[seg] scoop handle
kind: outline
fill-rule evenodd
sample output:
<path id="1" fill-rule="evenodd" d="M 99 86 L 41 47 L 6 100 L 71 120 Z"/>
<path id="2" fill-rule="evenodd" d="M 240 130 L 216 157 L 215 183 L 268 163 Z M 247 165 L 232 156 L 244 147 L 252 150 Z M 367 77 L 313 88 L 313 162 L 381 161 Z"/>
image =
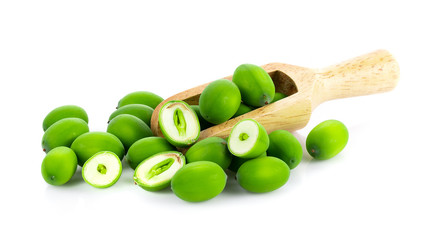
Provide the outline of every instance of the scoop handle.
<path id="1" fill-rule="evenodd" d="M 379 50 L 369 53 L 317 71 L 313 95 L 313 103 L 317 105 L 325 101 L 334 99 L 373 94 L 389 91 L 395 88 L 399 79 L 399 68 L 398 64 L 392 55 L 387 50 Z"/>

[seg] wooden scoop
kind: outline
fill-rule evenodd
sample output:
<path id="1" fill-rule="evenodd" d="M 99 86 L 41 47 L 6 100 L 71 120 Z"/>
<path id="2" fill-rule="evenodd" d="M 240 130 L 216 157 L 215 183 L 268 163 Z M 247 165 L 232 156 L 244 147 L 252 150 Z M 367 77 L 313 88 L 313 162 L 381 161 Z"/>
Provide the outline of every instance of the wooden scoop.
<path id="1" fill-rule="evenodd" d="M 399 65 L 387 50 L 378 50 L 326 68 L 318 69 L 313 69 L 280 63 L 272 63 L 262 66 L 270 75 L 275 85 L 276 92 L 281 92 L 289 96 L 278 101 L 259 108 L 235 118 L 201 131 L 199 140 L 214 136 L 225 138 L 229 135 L 233 126 L 242 119 L 252 118 L 262 124 L 269 133 L 278 129 L 293 131 L 304 127 L 309 121 L 312 111 L 321 103 L 328 100 L 385 92 L 393 89 L 397 84 L 399 77 Z M 196 87 L 177 94 L 163 101 L 154 111 L 151 120 L 151 129 L 155 135 L 162 136 L 158 123 L 159 110 L 164 103 L 171 100 L 182 100 L 191 105 L 198 105 L 200 95 L 208 83 Z M 224 78 L 232 81 L 232 75 Z"/>

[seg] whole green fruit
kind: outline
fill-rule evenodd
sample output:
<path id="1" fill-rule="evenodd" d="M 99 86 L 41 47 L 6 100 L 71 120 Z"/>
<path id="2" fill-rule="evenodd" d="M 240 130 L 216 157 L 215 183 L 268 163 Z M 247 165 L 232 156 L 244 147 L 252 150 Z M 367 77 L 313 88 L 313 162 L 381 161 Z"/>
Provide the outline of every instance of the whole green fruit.
<path id="1" fill-rule="evenodd" d="M 209 122 L 215 124 L 219 124 L 224 122 L 231 118 L 235 114 L 239 107 L 241 102 L 241 95 L 239 90 L 237 86 L 231 81 L 225 79 L 221 79 L 212 82 L 203 90 L 200 96 L 199 102 L 200 112 L 203 118 Z"/>
<path id="2" fill-rule="evenodd" d="M 196 143 L 189 148 L 185 155 L 188 163 L 200 161 L 208 161 L 216 163 L 224 169 L 227 169 L 231 162 L 232 156 L 229 151 L 227 147 L 227 142 L 223 139 L 219 137 L 208 137 Z"/>
<path id="3" fill-rule="evenodd" d="M 284 98 L 288 96 L 287 95 L 283 93 L 277 92 L 276 92 L 273 99 L 271 103 L 275 102 Z"/>
<path id="4" fill-rule="evenodd" d="M 170 151 L 176 151 L 176 148 L 172 145 L 165 139 L 161 137 L 146 137 L 135 142 L 129 149 L 126 155 L 127 160 L 132 169 L 134 169 L 144 160 L 158 153 Z"/>
<path id="5" fill-rule="evenodd" d="M 47 114 L 43 122 L 43 130 L 45 131 L 53 124 L 58 121 L 62 119 L 69 118 L 79 118 L 83 120 L 87 123 L 88 123 L 88 116 L 85 110 L 82 108 L 78 106 L 74 105 L 65 105 L 63 106 L 57 107 Z"/>
<path id="6" fill-rule="evenodd" d="M 147 125 L 147 124 L 140 119 L 132 115 L 128 114 L 121 114 L 112 119 L 108 125 L 107 132 L 111 133 L 120 139 L 126 150 L 135 142 L 140 139 L 147 137 L 153 136 L 151 129 Z"/>
<path id="7" fill-rule="evenodd" d="M 268 192 L 275 190 L 283 186 L 288 180 L 290 174 L 290 170 L 287 164 L 283 161 L 277 158 L 273 157 L 262 157 L 250 160 L 249 160 L 242 164 L 238 171 L 236 175 L 237 180 L 241 187 L 251 192 L 261 193 Z"/>
<path id="8" fill-rule="evenodd" d="M 322 160 L 329 159 L 335 156 L 342 151 L 345 147 L 348 141 L 349 135 L 348 131 L 345 125 L 341 122 L 337 120 L 327 120 L 322 122 L 312 129 L 308 135 L 306 141 L 306 148 L 309 154 L 316 159 Z"/>
<path id="9" fill-rule="evenodd" d="M 282 160 L 292 169 L 294 168 L 301 162 L 303 154 L 302 146 L 295 136 L 289 132 L 285 130 L 275 130 L 269 134 L 270 145 L 267 151 L 268 156 L 276 157 Z"/>
<path id="10" fill-rule="evenodd" d="M 130 104 L 119 108 L 110 115 L 108 123 L 114 118 L 119 115 L 124 114 L 129 114 L 135 116 L 143 121 L 150 127 L 151 125 L 151 117 L 154 110 L 150 107 L 146 105 L 140 104 Z"/>
<path id="11" fill-rule="evenodd" d="M 196 161 L 198 162 L 189 163 L 176 172 L 171 181 L 171 188 L 176 196 L 183 200 L 191 202 L 198 202 L 212 199 L 222 192 L 226 184 L 227 176 L 221 167 L 215 163 L 207 161 Z"/>
<path id="12" fill-rule="evenodd" d="M 79 118 L 66 118 L 58 121 L 51 125 L 45 132 L 42 138 L 42 145 L 43 151 L 48 152 L 52 149 L 61 146 L 70 147 L 73 141 L 79 136 L 90 131 L 87 123 L 83 120 Z"/>
<path id="13" fill-rule="evenodd" d="M 273 100 L 275 93 L 275 87 L 273 82 L 271 78 L 267 72 L 262 68 L 258 66 L 250 64 L 243 64 L 237 67 L 233 75 L 233 81 L 238 87 L 240 91 L 242 97 L 242 101 L 246 104 L 255 107 L 260 107 L 269 104 Z"/>
<path id="14" fill-rule="evenodd" d="M 128 94 L 121 99 L 118 103 L 118 104 L 117 108 L 120 108 L 126 105 L 133 104 L 141 104 L 146 105 L 154 109 L 164 100 L 163 98 L 151 92 L 145 91 L 137 91 Z"/>
<path id="15" fill-rule="evenodd" d="M 70 148 L 61 146 L 51 150 L 44 158 L 41 167 L 41 172 L 43 177 L 46 182 L 52 185 L 62 185 L 66 183 L 71 179 L 75 172 L 77 167 L 77 158 L 74 152 Z"/>
<path id="16" fill-rule="evenodd" d="M 235 173 L 236 173 L 241 165 L 245 162 L 249 160 L 261 157 L 263 157 L 267 156 L 267 153 L 265 152 L 260 155 L 260 156 L 253 158 L 250 159 L 242 158 L 233 155 L 231 163 L 228 168 L 230 170 Z"/>
<path id="17" fill-rule="evenodd" d="M 90 132 L 83 134 L 76 138 L 74 142 L 72 143 L 71 148 L 76 154 L 78 159 L 78 165 L 83 166 L 86 161 L 97 153 L 104 151 L 109 151 L 115 153 L 119 159 L 123 158 L 125 151 L 124 147 L 120 140 L 114 135 L 110 133 L 104 132 Z"/>
<path id="18" fill-rule="evenodd" d="M 240 103 L 240 105 L 238 109 L 234 115 L 233 117 L 237 117 L 247 113 L 253 110 L 253 108 L 248 106 L 243 103 Z"/>

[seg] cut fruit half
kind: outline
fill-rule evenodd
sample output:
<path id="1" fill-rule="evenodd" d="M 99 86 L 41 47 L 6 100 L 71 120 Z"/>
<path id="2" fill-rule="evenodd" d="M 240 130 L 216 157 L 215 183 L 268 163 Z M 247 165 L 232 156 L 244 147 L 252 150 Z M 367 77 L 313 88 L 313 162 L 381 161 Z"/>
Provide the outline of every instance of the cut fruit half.
<path id="1" fill-rule="evenodd" d="M 164 104 L 160 110 L 159 115 L 159 125 L 162 133 L 169 142 L 175 146 L 180 147 L 186 147 L 191 145 L 198 140 L 200 131 L 200 127 L 198 118 L 196 114 L 187 103 L 177 100 L 173 100 L 175 101 L 170 101 Z"/>
<path id="2" fill-rule="evenodd" d="M 120 160 L 116 154 L 112 152 L 108 151 L 104 151 L 94 154 L 90 159 L 86 161 L 82 168 L 82 175 L 84 180 L 89 184 L 94 187 L 99 188 L 106 188 L 111 186 L 117 182 L 122 172 L 122 165 Z"/>
<path id="3" fill-rule="evenodd" d="M 262 125 L 256 121 L 252 119 L 245 119 L 240 121 L 233 127 L 228 140 L 228 147 L 230 152 L 234 155 L 241 158 L 254 158 L 261 155 L 268 149 L 269 145 L 269 139 L 268 135 L 266 131 Z"/>
<path id="4" fill-rule="evenodd" d="M 150 191 L 157 191 L 165 188 L 169 186 L 172 178 L 177 171 L 182 168 L 185 164 L 185 157 L 182 153 L 175 151 L 169 151 L 167 152 L 163 152 L 152 156 L 148 158 L 139 164 L 136 169 L 134 175 L 134 179 L 135 183 L 144 189 Z"/>

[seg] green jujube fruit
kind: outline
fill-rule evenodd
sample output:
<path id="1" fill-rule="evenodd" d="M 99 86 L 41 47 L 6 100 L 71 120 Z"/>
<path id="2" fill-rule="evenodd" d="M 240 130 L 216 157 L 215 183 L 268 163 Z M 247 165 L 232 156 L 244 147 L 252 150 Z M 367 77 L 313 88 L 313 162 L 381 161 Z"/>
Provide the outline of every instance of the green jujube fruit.
<path id="1" fill-rule="evenodd" d="M 213 198 L 222 192 L 226 184 L 227 176 L 221 167 L 215 163 L 207 161 L 196 161 L 198 162 L 189 163 L 176 172 L 171 181 L 171 188 L 176 196 L 183 200 L 191 202 L 199 202 L 208 200 Z"/>
<path id="2" fill-rule="evenodd" d="M 285 130 L 275 130 L 269 134 L 270 145 L 267 151 L 268 156 L 276 157 L 284 161 L 288 165 L 290 169 L 294 168 L 301 162 L 303 154 L 302 146 L 295 136 L 289 132 Z"/>
<path id="3" fill-rule="evenodd" d="M 277 92 L 276 92 L 273 99 L 271 103 L 275 102 L 284 98 L 288 96 L 287 95 L 283 93 Z"/>
<path id="4" fill-rule="evenodd" d="M 322 122 L 312 129 L 308 135 L 306 141 L 306 148 L 309 154 L 316 159 L 321 160 L 329 159 L 335 156 L 342 151 L 345 147 L 348 141 L 349 135 L 348 131 L 345 125 L 341 122 L 337 120 L 327 120 Z"/>
<path id="5" fill-rule="evenodd" d="M 232 159 L 231 163 L 228 168 L 230 170 L 235 173 L 236 173 L 241 165 L 245 162 L 251 159 L 242 158 L 232 155 Z M 260 155 L 260 156 L 253 158 L 252 159 L 263 157 L 267 156 L 267 153 L 265 152 Z"/>
<path id="6" fill-rule="evenodd" d="M 253 110 L 253 108 L 248 106 L 243 103 L 240 103 L 240 105 L 238 109 L 234 115 L 233 117 L 237 117 L 247 113 Z"/>
<path id="7" fill-rule="evenodd" d="M 227 143 L 228 148 L 230 152 L 234 155 L 238 157 L 250 159 L 259 156 L 268 149 L 269 145 L 269 138 L 267 132 L 263 126 L 255 120 L 251 119 L 243 119 L 234 125 L 228 138 Z"/>
<path id="8" fill-rule="evenodd" d="M 82 168 L 82 176 L 85 182 L 94 187 L 99 188 L 107 188 L 113 185 L 117 182 L 121 175 L 122 171 L 122 165 L 121 161 L 115 153 L 108 151 L 102 151 L 95 154 L 86 161 Z"/>
<path id="9" fill-rule="evenodd" d="M 281 187 L 288 181 L 290 173 L 290 169 L 286 163 L 280 159 L 273 157 L 268 156 L 249 160 L 242 164 L 238 170 L 236 176 L 237 180 L 241 187 L 251 192 L 261 193 L 268 192 L 275 190 Z"/>
<path id="10" fill-rule="evenodd" d="M 156 137 L 147 137 L 139 140 L 134 143 L 129 149 L 127 153 L 125 158 L 128 162 L 132 169 L 134 169 L 144 160 L 158 153 L 170 151 L 174 151 L 177 149 L 172 145 L 165 139 L 161 137 Z"/>
<path id="11" fill-rule="evenodd" d="M 232 160 L 232 156 L 229 151 L 227 147 L 227 142 L 223 139 L 219 137 L 209 137 L 198 142 L 191 146 L 185 154 L 187 162 L 190 163 L 200 161 L 208 161 L 213 162 L 217 164 L 224 169 L 227 169 L 230 164 Z"/>
<path id="12" fill-rule="evenodd" d="M 83 166 L 85 162 L 95 154 L 99 152 L 105 151 L 109 151 L 115 153 L 120 160 L 123 158 L 125 151 L 124 147 L 120 140 L 114 135 L 110 133 L 104 132 L 89 132 L 84 134 L 83 134 L 76 138 L 74 142 L 72 143 L 71 148 L 76 154 L 78 158 L 78 162 L 79 166 Z"/>
<path id="13" fill-rule="evenodd" d="M 150 128 L 147 124 L 140 119 L 132 115 L 128 114 L 121 114 L 112 119 L 108 125 L 107 132 L 112 134 L 119 138 L 126 150 L 135 142 L 140 139 L 147 137 L 154 136 Z"/>
<path id="14" fill-rule="evenodd" d="M 210 127 L 214 125 L 204 119 L 201 114 L 200 112 L 200 108 L 199 105 L 190 105 L 190 106 L 194 111 L 197 115 L 199 120 L 201 131 Z"/>
<path id="15" fill-rule="evenodd" d="M 41 172 L 43 177 L 46 182 L 52 185 L 62 185 L 68 182 L 76 172 L 77 164 L 77 158 L 74 152 L 70 148 L 61 146 L 51 150 L 44 158 L 41 167 Z"/>
<path id="16" fill-rule="evenodd" d="M 79 136 L 90 131 L 87 123 L 83 120 L 79 118 L 66 118 L 60 120 L 56 122 L 47 129 L 44 134 L 42 138 L 42 148 L 47 154 L 50 150 L 60 146 L 70 147 L 73 141 Z"/>
<path id="17" fill-rule="evenodd" d="M 119 100 L 117 108 L 120 108 L 126 105 L 133 104 L 141 104 L 146 105 L 154 109 L 164 100 L 163 98 L 151 92 L 145 91 L 137 91 L 128 94 L 121 99 Z"/>
<path id="18" fill-rule="evenodd" d="M 57 107 L 47 114 L 43 121 L 43 130 L 45 131 L 53 124 L 58 121 L 62 119 L 69 118 L 79 118 L 83 120 L 87 123 L 88 123 L 88 116 L 85 110 L 82 108 L 78 106 L 74 105 L 65 105 L 63 106 Z"/>
<path id="19" fill-rule="evenodd" d="M 200 96 L 199 102 L 200 112 L 203 118 L 209 122 L 215 124 L 219 124 L 224 122 L 228 120 L 235 114 L 239 107 L 241 102 L 241 95 L 239 90 L 237 86 L 231 81 L 225 79 L 221 79 L 212 82 L 203 90 Z"/>
<path id="20" fill-rule="evenodd" d="M 143 121 L 150 127 L 151 125 L 151 117 L 153 113 L 154 109 L 146 105 L 140 104 L 130 104 L 119 108 L 116 110 L 110 115 L 108 123 L 114 118 L 119 115 L 124 114 L 129 114 L 135 116 Z"/>
<path id="21" fill-rule="evenodd" d="M 250 64 L 242 64 L 236 68 L 235 72 L 234 72 L 232 81 L 237 85 L 240 91 L 242 97 L 242 101 L 246 104 L 250 106 L 256 107 L 260 107 L 269 104 L 273 100 L 275 93 L 275 87 L 273 82 L 271 78 L 267 72 L 262 68 L 258 66 Z"/>

